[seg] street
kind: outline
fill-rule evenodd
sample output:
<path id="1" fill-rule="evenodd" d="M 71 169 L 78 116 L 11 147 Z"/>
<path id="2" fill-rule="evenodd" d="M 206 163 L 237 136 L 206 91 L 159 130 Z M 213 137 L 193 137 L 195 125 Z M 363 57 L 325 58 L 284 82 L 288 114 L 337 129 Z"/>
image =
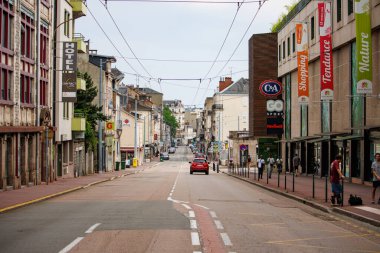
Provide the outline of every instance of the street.
<path id="1" fill-rule="evenodd" d="M 0 252 L 139 252 L 264 252 L 380 252 L 380 229 L 334 214 L 325 213 L 220 173 L 210 170 L 210 176 L 199 173 L 189 174 L 189 162 L 193 156 L 189 148 L 181 145 L 168 161 L 162 162 L 139 173 L 120 178 L 42 202 L 0 214 Z"/>

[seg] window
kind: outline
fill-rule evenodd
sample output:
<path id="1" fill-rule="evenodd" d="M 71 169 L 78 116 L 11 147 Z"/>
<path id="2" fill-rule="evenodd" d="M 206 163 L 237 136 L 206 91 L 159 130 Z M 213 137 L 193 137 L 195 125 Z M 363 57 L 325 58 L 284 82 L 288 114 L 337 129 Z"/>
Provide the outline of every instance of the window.
<path id="1" fill-rule="evenodd" d="M 10 100 L 10 93 L 12 81 L 12 71 L 2 68 L 0 72 L 1 78 L 0 77 L 1 83 L 0 85 L 1 89 L 0 100 Z"/>
<path id="2" fill-rule="evenodd" d="M 283 55 L 283 59 L 285 59 L 285 49 L 286 51 L 285 46 L 285 41 L 283 41 L 283 46 L 282 44 L 283 48 L 283 53 L 282 51 Z"/>
<path id="3" fill-rule="evenodd" d="M 20 76 L 20 99 L 21 103 L 30 104 L 34 103 L 33 102 L 32 96 L 33 86 L 33 78 L 29 76 L 22 74 Z"/>
<path id="4" fill-rule="evenodd" d="M 342 5 L 341 0 L 337 0 L 336 3 L 337 1 L 337 22 L 340 22 L 342 19 Z"/>
<path id="5" fill-rule="evenodd" d="M 310 29 L 311 27 L 310 31 L 311 33 L 310 37 L 312 41 L 313 40 L 315 39 L 315 20 L 314 15 L 312 18 L 311 16 L 310 27 L 311 25 Z"/>
<path id="6" fill-rule="evenodd" d="M 290 37 L 288 37 L 287 40 L 287 48 L 288 56 L 290 56 Z"/>
<path id="7" fill-rule="evenodd" d="M 296 50 L 296 40 L 295 33 L 293 33 L 292 36 L 292 52 L 294 53 Z"/>
<path id="8" fill-rule="evenodd" d="M 0 26 L 1 32 L 0 30 L 1 40 L 1 46 L 8 49 L 12 49 L 12 42 L 13 34 L 12 36 L 13 18 L 14 17 L 13 10 L 13 5 L 11 4 L 7 1 L 2 1 L 1 0 L 2 4 L 0 7 L 0 22 L 1 22 Z"/>
<path id="9" fill-rule="evenodd" d="M 41 24 L 40 31 L 40 63 L 47 65 L 48 61 L 47 62 L 48 56 L 47 58 L 48 46 L 48 32 L 49 34 L 48 28 L 42 25 Z"/>
<path id="10" fill-rule="evenodd" d="M 278 59 L 280 63 L 281 60 L 281 45 L 279 45 L 278 54 Z"/>
<path id="11" fill-rule="evenodd" d="M 348 15 L 351 15 L 353 13 L 354 9 L 354 7 L 353 0 L 348 0 Z"/>
<path id="12" fill-rule="evenodd" d="M 63 117 L 64 119 L 68 119 L 69 117 L 69 103 L 67 102 L 63 102 Z"/>
<path id="13" fill-rule="evenodd" d="M 48 37 L 49 31 L 46 25 L 41 25 L 40 30 L 40 61 L 41 65 L 40 70 L 40 95 L 39 93 L 40 99 L 40 105 L 45 106 L 49 105 L 48 104 L 48 83 L 49 79 L 48 52 L 48 43 L 49 39 Z"/>
<path id="14" fill-rule="evenodd" d="M 70 13 L 66 10 L 65 9 L 64 18 L 64 34 L 65 36 L 70 37 Z"/>
<path id="15" fill-rule="evenodd" d="M 34 28 L 34 22 L 33 18 L 28 15 L 24 14 L 26 13 L 21 13 L 21 54 L 25 57 L 31 59 L 33 58 L 33 54 Z"/>

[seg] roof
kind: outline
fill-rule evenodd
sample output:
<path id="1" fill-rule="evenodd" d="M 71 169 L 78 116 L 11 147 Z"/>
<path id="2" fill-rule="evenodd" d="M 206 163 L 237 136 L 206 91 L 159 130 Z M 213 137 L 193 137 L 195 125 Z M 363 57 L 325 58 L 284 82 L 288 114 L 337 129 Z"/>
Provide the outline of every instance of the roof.
<path id="1" fill-rule="evenodd" d="M 161 95 L 163 94 L 157 91 L 147 87 L 142 87 L 144 88 L 138 88 L 139 90 L 147 94 L 161 94 Z"/>
<path id="2" fill-rule="evenodd" d="M 249 80 L 244 78 L 242 78 L 232 84 L 221 92 L 219 93 L 224 94 L 248 94 L 249 90 Z"/>
<path id="3" fill-rule="evenodd" d="M 123 72 L 122 73 L 119 69 L 115 68 L 112 68 L 111 71 L 112 75 L 116 78 L 115 79 L 121 80 L 124 79 L 125 76 Z"/>

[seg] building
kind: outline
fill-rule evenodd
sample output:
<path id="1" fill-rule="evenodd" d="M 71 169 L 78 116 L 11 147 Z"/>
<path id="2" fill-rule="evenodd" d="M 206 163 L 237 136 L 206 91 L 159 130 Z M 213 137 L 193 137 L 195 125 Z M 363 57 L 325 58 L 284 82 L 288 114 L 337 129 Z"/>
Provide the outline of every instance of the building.
<path id="1" fill-rule="evenodd" d="M 179 140 L 183 143 L 184 143 L 184 140 L 182 138 L 184 134 L 183 133 L 185 129 L 185 119 L 184 121 L 185 114 L 185 110 L 184 105 L 183 105 L 181 100 L 164 100 L 163 103 L 163 105 L 168 107 L 177 121 L 179 126 L 177 130 L 176 137 Z"/>
<path id="2" fill-rule="evenodd" d="M 380 0 L 369 1 L 371 26 L 359 25 L 360 29 L 367 29 L 371 33 L 372 41 L 365 41 L 366 50 L 368 59 L 372 55 L 372 66 L 368 65 L 368 69 L 372 68 L 373 72 L 372 79 L 373 84 L 372 91 L 366 95 L 359 93 L 357 85 L 358 76 L 357 65 L 359 60 L 356 39 L 361 37 L 363 33 L 357 35 L 355 26 L 360 21 L 355 18 L 354 4 L 358 1 L 333 1 L 331 9 L 331 27 L 332 52 L 326 51 L 326 55 L 332 59 L 333 67 L 330 72 L 333 76 L 333 87 L 331 100 L 322 100 L 321 77 L 321 65 L 320 40 L 318 6 L 318 1 L 302 0 L 295 7 L 284 19 L 278 31 L 278 77 L 284 85 L 285 117 L 284 139 L 282 145 L 282 152 L 287 167 L 291 167 L 291 159 L 296 152 L 301 158 L 302 172 L 309 173 L 315 164 L 320 164 L 322 172 L 321 176 L 328 175 L 330 164 L 336 154 L 343 154 L 342 169 L 346 177 L 353 182 L 362 182 L 371 180 L 371 163 L 375 152 L 380 152 L 380 101 L 379 97 L 380 89 L 380 78 L 378 74 L 380 66 L 380 42 Z M 295 24 L 299 22 L 306 24 L 303 28 L 303 36 L 307 35 L 308 62 L 309 100 L 308 104 L 300 105 L 298 95 L 297 36 Z M 361 10 L 358 4 L 356 10 Z M 363 68 L 358 70 L 363 73 Z M 368 37 L 369 33 L 364 33 Z"/>

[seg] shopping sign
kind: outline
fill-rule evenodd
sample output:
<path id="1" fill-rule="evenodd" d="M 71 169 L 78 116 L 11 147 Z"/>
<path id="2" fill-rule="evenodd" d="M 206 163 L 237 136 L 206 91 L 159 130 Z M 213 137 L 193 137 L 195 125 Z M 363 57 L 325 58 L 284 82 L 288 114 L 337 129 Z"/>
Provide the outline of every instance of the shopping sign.
<path id="1" fill-rule="evenodd" d="M 309 92 L 308 59 L 308 43 L 307 28 L 307 24 L 303 23 L 304 24 L 296 24 L 296 37 L 297 53 L 298 75 L 298 98 L 299 104 L 309 104 Z"/>
<path id="2" fill-rule="evenodd" d="M 372 44 L 371 31 L 370 0 L 355 0 L 355 9 L 356 31 L 356 61 L 357 83 L 356 90 L 358 94 L 372 94 Z"/>
<path id="3" fill-rule="evenodd" d="M 318 3 L 319 22 L 320 40 L 320 68 L 321 76 L 320 80 L 321 86 L 321 100 L 332 100 L 334 91 L 333 84 L 333 65 L 332 48 L 332 44 L 331 29 L 332 31 L 331 22 L 331 2 Z"/>
<path id="4" fill-rule="evenodd" d="M 115 130 L 115 123 L 110 121 L 106 122 L 106 130 Z"/>

